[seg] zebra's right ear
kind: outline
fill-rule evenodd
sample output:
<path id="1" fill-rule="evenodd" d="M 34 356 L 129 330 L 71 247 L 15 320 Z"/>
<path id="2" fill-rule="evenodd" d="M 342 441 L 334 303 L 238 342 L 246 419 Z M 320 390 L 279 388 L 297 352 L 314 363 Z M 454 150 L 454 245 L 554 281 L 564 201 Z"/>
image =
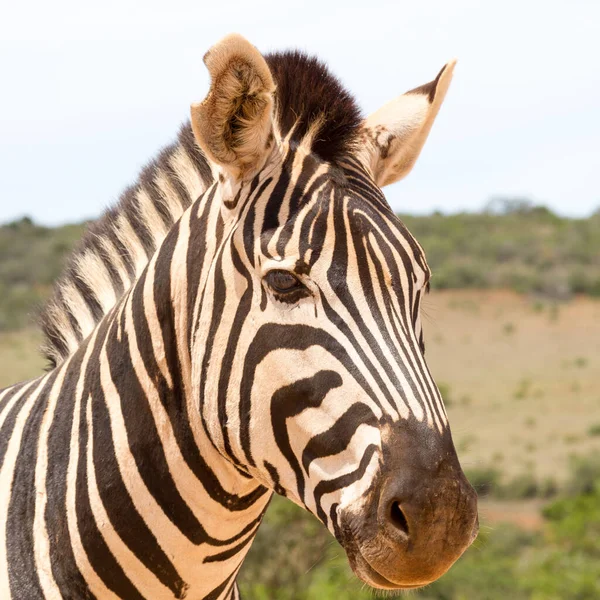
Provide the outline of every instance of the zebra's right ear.
<path id="1" fill-rule="evenodd" d="M 370 171 L 376 183 L 381 187 L 395 182 L 406 176 L 413 167 L 423 147 L 449 87 L 456 61 L 452 60 L 445 65 L 433 81 L 403 94 L 385 105 L 367 118 L 363 125 L 363 135 L 364 143 L 359 151 L 360 158 Z"/>
<path id="2" fill-rule="evenodd" d="M 211 78 L 211 87 L 204 101 L 191 106 L 191 124 L 196 140 L 209 159 L 223 167 L 235 180 L 250 177 L 263 167 L 274 142 L 273 127 L 273 113 L 275 84 L 267 63 L 258 50 L 239 34 L 231 34 L 212 47 L 203 58 Z"/>

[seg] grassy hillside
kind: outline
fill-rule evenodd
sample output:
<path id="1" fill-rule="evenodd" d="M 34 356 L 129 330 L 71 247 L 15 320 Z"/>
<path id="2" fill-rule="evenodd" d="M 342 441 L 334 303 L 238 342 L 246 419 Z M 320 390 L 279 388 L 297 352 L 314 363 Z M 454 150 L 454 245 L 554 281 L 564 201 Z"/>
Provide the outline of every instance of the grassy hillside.
<path id="1" fill-rule="evenodd" d="M 532 474 L 541 482 L 551 477 L 559 482 L 566 478 L 570 454 L 600 449 L 600 436 L 594 433 L 600 426 L 600 300 L 581 296 L 562 304 L 534 299 L 508 291 L 455 291 L 433 292 L 425 301 L 426 354 L 433 373 L 444 396 L 453 428 L 453 433 L 464 464 L 473 470 L 493 467 L 509 478 Z"/>
<path id="2" fill-rule="evenodd" d="M 449 215 L 435 214 L 424 217 L 401 215 L 402 219 L 424 248 L 433 271 L 432 286 L 439 289 L 490 288 L 506 288 L 521 292 L 533 292 L 550 298 L 564 299 L 577 292 L 600 297 L 600 210 L 587 219 L 569 219 L 560 217 L 543 207 L 536 207 L 526 202 L 505 200 L 494 203 L 484 212 Z"/>
<path id="3" fill-rule="evenodd" d="M 81 236 L 84 225 L 70 225 L 54 228 L 41 227 L 26 218 L 0 227 L 0 331 L 19 329 L 33 321 L 35 309 L 47 296 L 55 279 L 59 276 L 65 256 Z"/>

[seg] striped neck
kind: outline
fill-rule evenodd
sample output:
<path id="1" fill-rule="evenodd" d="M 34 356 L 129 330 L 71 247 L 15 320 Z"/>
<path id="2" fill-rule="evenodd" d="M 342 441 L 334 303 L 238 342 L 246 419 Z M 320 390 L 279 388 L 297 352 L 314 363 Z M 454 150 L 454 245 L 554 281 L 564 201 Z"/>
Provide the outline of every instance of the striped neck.
<path id="1" fill-rule="evenodd" d="M 175 224 L 132 289 L 94 331 L 73 356 L 46 377 L 60 376 L 65 382 L 78 373 L 83 383 L 74 390 L 65 389 L 60 401 L 63 408 L 73 407 L 73 423 L 63 440 L 72 442 L 68 470 L 76 475 L 67 492 L 67 513 L 49 525 L 74 531 L 72 523 L 77 522 L 77 539 L 73 544 L 77 569 L 96 597 L 112 597 L 111 591 L 124 598 L 234 598 L 235 578 L 264 514 L 272 492 L 238 470 L 218 452 L 208 436 L 198 410 L 203 400 L 192 394 L 190 340 L 194 310 L 213 256 L 212 248 L 226 232 L 213 193 L 209 189 Z M 56 565 L 64 582 L 72 581 L 72 563 L 62 561 Z M 198 330 L 197 335 L 207 337 L 208 332 Z"/>
<path id="2" fill-rule="evenodd" d="M 93 405 L 105 403 L 110 417 L 103 426 L 112 429 L 114 439 L 127 441 L 106 450 L 117 455 L 121 475 L 114 473 L 129 489 L 131 497 L 146 497 L 137 510 L 149 531 L 146 553 L 163 551 L 164 570 L 152 569 L 154 573 L 163 573 L 164 581 L 157 582 L 173 591 L 186 589 L 194 597 L 226 598 L 233 589 L 235 577 L 260 523 L 271 494 L 267 489 L 235 468 L 213 445 L 199 411 L 203 400 L 193 394 L 191 345 L 192 325 L 201 315 L 195 315 L 214 254 L 227 230 L 222 220 L 220 201 L 214 194 L 215 183 L 182 217 L 173 227 L 128 296 L 100 329 L 91 344 L 96 347 L 101 344 L 99 383 L 105 397 L 90 399 L 92 420 L 95 412 Z M 131 578 L 145 597 L 162 597 L 145 584 L 150 570 L 137 559 L 131 565 Z M 141 552 L 138 528 L 130 525 L 122 530 L 137 545 L 136 556 Z M 106 479 L 99 482 L 106 490 L 114 489 L 114 481 Z M 206 340 L 211 332 L 199 330 L 196 335 Z M 98 455 L 97 463 L 102 464 L 104 458 Z M 111 502 L 121 505 L 114 497 Z"/>

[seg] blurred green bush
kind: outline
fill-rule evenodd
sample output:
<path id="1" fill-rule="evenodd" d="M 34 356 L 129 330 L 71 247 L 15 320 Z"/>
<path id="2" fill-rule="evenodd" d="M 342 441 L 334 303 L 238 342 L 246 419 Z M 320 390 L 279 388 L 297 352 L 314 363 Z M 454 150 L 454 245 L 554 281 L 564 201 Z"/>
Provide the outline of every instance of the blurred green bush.
<path id="1" fill-rule="evenodd" d="M 434 288 L 509 288 L 521 293 L 533 293 L 556 299 L 564 299 L 576 293 L 600 296 L 600 210 L 587 219 L 571 219 L 557 216 L 548 209 L 521 199 L 494 199 L 481 213 L 463 213 L 447 215 L 437 212 L 428 216 L 398 215 L 424 248 L 433 274 L 431 282 Z"/>
<path id="2" fill-rule="evenodd" d="M 53 283 L 60 275 L 65 257 L 83 233 L 84 225 L 70 225 L 54 228 L 43 227 L 35 224 L 28 217 L 0 227 L 0 331 L 18 329 L 32 322 L 37 306 L 42 303 L 47 296 Z"/>

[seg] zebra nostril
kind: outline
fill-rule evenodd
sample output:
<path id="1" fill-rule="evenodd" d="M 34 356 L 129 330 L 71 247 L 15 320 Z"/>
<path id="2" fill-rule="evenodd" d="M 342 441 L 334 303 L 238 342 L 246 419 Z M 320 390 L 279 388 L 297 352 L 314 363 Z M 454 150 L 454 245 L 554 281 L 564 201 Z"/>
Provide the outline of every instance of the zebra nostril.
<path id="1" fill-rule="evenodd" d="M 398 501 L 393 501 L 390 506 L 390 521 L 395 528 L 407 537 L 409 536 L 409 529 L 408 522 L 403 510 L 402 510 Z"/>

